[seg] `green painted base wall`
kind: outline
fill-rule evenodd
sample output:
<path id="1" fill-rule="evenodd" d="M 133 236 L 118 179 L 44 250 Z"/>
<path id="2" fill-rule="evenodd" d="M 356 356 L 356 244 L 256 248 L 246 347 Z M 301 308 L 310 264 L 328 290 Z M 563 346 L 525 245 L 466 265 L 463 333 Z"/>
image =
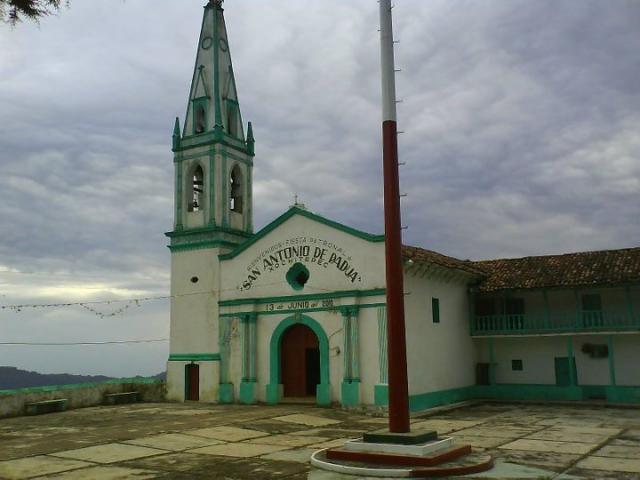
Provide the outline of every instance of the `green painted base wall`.
<path id="1" fill-rule="evenodd" d="M 568 386 L 521 384 L 498 384 L 496 385 L 476 385 L 454 389 L 411 395 L 409 401 L 410 411 L 419 411 L 439 406 L 470 400 L 493 399 L 497 400 L 538 401 L 581 401 L 591 399 L 595 397 L 605 399 L 610 403 L 623 404 L 640 404 L 640 387 L 610 386 Z M 388 406 L 388 385 L 375 385 L 374 390 L 375 406 Z"/>
<path id="2" fill-rule="evenodd" d="M 240 387 L 240 402 L 244 404 L 256 404 L 256 397 L 255 393 L 256 387 L 256 382 L 241 382 Z"/>
<path id="3" fill-rule="evenodd" d="M 360 382 L 356 381 L 348 382 L 344 381 L 341 385 L 341 403 L 343 407 L 354 407 L 359 405 L 359 400 Z"/>
<path id="4" fill-rule="evenodd" d="M 281 384 L 267 384 L 266 387 L 266 403 L 272 405 L 276 405 L 279 401 L 280 397 L 280 393 L 282 386 Z"/>
<path id="5" fill-rule="evenodd" d="M 233 391 L 233 384 L 229 383 L 224 383 L 219 385 L 219 402 L 222 404 L 228 404 L 233 403 L 234 398 Z"/>
<path id="6" fill-rule="evenodd" d="M 384 406 L 388 405 L 388 384 L 376 384 L 374 387 L 374 404 L 377 406 Z"/>
<path id="7" fill-rule="evenodd" d="M 316 392 L 316 401 L 317 405 L 322 406 L 331 406 L 331 399 L 330 384 L 318 384 Z"/>

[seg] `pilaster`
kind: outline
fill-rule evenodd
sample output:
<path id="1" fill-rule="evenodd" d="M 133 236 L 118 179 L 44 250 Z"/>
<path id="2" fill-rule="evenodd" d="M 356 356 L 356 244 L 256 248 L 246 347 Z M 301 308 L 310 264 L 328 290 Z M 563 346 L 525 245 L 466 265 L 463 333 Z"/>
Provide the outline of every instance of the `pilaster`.
<path id="1" fill-rule="evenodd" d="M 342 405 L 346 407 L 358 406 L 359 402 L 360 379 L 359 376 L 359 341 L 358 318 L 358 307 L 347 307 L 340 310 L 343 318 L 344 354 L 344 372 L 343 381 L 341 387 L 341 393 Z"/>
<path id="2" fill-rule="evenodd" d="M 240 399 L 241 403 L 250 404 L 256 403 L 256 394 L 255 396 L 257 382 L 256 375 L 256 358 L 257 336 L 257 313 L 253 313 L 245 315 L 241 318 L 242 332 L 242 380 L 240 386 Z"/>

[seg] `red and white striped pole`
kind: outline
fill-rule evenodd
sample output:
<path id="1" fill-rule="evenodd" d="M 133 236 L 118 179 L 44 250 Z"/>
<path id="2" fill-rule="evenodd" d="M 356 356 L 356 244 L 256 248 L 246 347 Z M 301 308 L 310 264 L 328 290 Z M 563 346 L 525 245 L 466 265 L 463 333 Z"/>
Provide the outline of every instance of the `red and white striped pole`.
<path id="1" fill-rule="evenodd" d="M 380 12 L 382 90 L 382 112 L 384 195 L 385 241 L 387 326 L 389 415 L 389 431 L 395 433 L 406 433 L 410 431 L 404 305 L 401 226 L 397 136 L 394 49 L 391 0 L 379 0 Z"/>

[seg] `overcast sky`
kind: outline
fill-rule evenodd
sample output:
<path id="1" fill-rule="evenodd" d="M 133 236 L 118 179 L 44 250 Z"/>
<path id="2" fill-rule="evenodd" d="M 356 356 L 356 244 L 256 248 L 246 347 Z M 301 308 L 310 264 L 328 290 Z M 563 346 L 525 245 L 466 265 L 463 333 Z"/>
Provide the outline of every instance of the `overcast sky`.
<path id="1" fill-rule="evenodd" d="M 399 115 L 402 190 L 408 194 L 403 203 L 404 242 L 462 258 L 480 259 L 638 246 L 640 242 L 640 1 L 397 0 L 394 10 L 397 48 Z M 0 304 L 77 302 L 167 295 L 169 282 L 169 253 L 163 233 L 172 228 L 173 174 L 171 135 L 175 116 L 184 117 L 204 0 L 72 0 L 70 7 L 36 25 L 0 26 Z M 378 9 L 376 0 L 226 0 L 225 11 L 243 119 L 253 121 L 256 143 L 254 177 L 255 225 L 259 229 L 291 205 L 295 192 L 312 211 L 372 233 L 382 233 Z M 0 341 L 61 342 L 168 338 L 168 300 L 133 303 L 121 314 L 103 318 L 80 306 L 0 311 Z M 0 346 L 0 363 L 41 371 L 118 375 L 151 374 L 163 371 L 169 346 L 165 344 L 53 347 Z M 110 313 L 127 304 L 96 305 L 99 312 Z"/>

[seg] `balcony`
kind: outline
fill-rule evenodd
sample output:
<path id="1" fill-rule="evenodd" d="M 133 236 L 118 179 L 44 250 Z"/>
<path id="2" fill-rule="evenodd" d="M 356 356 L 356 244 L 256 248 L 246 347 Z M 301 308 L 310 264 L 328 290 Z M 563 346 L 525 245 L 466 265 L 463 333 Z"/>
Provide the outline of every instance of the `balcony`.
<path id="1" fill-rule="evenodd" d="M 472 336 L 514 335 L 603 332 L 620 331 L 640 331 L 640 316 L 632 317 L 629 312 L 581 310 L 571 314 L 556 314 L 552 313 L 539 315 L 531 314 L 508 314 L 475 316 L 472 321 L 471 332 Z"/>

